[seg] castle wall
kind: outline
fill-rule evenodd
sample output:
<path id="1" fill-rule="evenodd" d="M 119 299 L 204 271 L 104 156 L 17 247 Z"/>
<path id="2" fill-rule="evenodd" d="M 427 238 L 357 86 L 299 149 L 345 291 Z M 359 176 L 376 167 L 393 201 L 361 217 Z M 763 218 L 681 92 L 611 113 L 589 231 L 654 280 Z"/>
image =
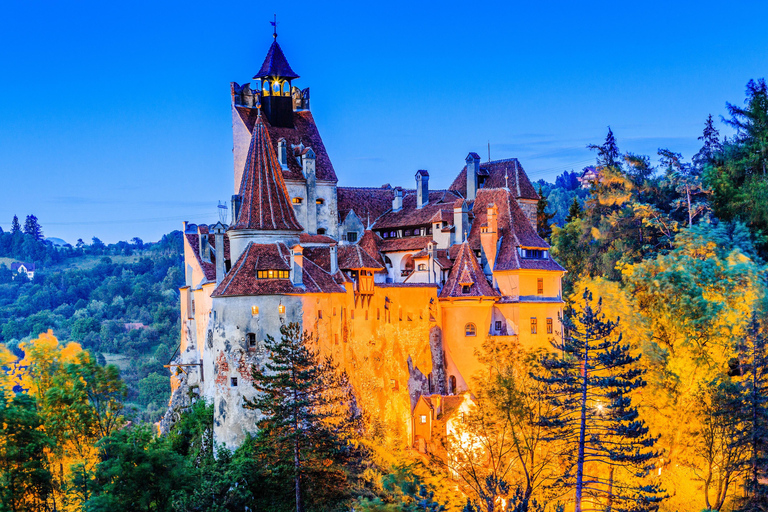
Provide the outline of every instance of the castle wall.
<path id="1" fill-rule="evenodd" d="M 447 368 L 446 372 L 449 383 L 451 376 L 456 377 L 456 394 L 470 389 L 472 377 L 484 369 L 474 352 L 482 350 L 482 346 L 489 336 L 493 314 L 494 301 L 490 300 L 460 300 L 452 301 L 442 300 L 440 304 L 442 311 L 442 328 L 446 353 Z M 466 326 L 469 322 L 475 324 L 476 332 L 474 336 L 466 336 Z"/>
<path id="2" fill-rule="evenodd" d="M 317 198 L 323 199 L 324 204 L 317 206 L 317 229 L 322 228 L 326 230 L 326 234 L 338 240 L 340 239 L 340 234 L 338 228 L 338 214 L 337 187 L 335 183 L 323 182 L 317 182 L 316 187 L 316 192 Z"/>
<path id="3" fill-rule="evenodd" d="M 233 102 L 231 107 L 232 117 L 233 147 L 234 179 L 234 190 L 233 194 L 238 194 L 250 144 L 251 135 L 241 118 Z"/>
<path id="4" fill-rule="evenodd" d="M 347 215 L 343 222 L 339 227 L 339 233 L 340 237 L 346 236 L 348 233 L 353 232 L 357 234 L 357 241 L 362 237 L 365 230 L 364 222 L 360 219 L 354 211 L 350 211 Z"/>

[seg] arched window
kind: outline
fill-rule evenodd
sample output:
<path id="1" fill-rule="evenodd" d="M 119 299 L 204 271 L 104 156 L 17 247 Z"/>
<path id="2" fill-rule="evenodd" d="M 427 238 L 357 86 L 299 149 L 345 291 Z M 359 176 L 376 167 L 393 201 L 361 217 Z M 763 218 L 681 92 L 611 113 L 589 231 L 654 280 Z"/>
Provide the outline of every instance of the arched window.
<path id="1" fill-rule="evenodd" d="M 465 336 L 476 336 L 476 328 L 475 324 L 470 322 L 465 325 Z"/>
<path id="2" fill-rule="evenodd" d="M 317 198 L 316 200 L 316 204 L 319 205 L 323 205 L 324 203 L 324 199 L 322 198 Z"/>
<path id="3" fill-rule="evenodd" d="M 273 87 L 273 88 L 275 95 L 279 95 L 281 90 L 280 82 L 279 81 L 275 81 Z"/>
<path id="4" fill-rule="evenodd" d="M 326 233 L 326 229 L 324 228 L 318 228 L 317 230 L 317 234 L 320 235 L 325 235 Z"/>
<path id="5" fill-rule="evenodd" d="M 257 342 L 256 339 L 256 334 L 254 333 L 247 333 L 246 338 L 249 347 L 251 348 L 256 347 Z"/>
<path id="6" fill-rule="evenodd" d="M 286 96 L 290 96 L 290 86 L 288 82 L 286 80 L 283 85 L 283 95 Z"/>
<path id="7" fill-rule="evenodd" d="M 263 83 L 263 94 L 265 95 L 269 95 L 270 91 L 270 84 L 268 80 L 264 80 Z"/>
<path id="8" fill-rule="evenodd" d="M 449 394 L 454 395 L 456 394 L 457 386 L 457 381 L 455 376 L 451 375 L 449 378 Z"/>
<path id="9" fill-rule="evenodd" d="M 293 204 L 302 204 L 303 200 L 303 198 L 297 197 L 293 197 L 292 200 Z"/>

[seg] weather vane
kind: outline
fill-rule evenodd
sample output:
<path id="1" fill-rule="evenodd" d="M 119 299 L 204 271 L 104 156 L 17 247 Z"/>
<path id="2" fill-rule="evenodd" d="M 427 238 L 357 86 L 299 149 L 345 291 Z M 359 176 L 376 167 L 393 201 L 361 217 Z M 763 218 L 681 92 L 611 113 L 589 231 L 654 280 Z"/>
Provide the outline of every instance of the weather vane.
<path id="1" fill-rule="evenodd" d="M 270 22 L 273 27 L 273 38 L 277 39 L 277 26 L 278 22 L 276 20 L 276 14 L 274 14 L 274 21 L 272 21 Z"/>

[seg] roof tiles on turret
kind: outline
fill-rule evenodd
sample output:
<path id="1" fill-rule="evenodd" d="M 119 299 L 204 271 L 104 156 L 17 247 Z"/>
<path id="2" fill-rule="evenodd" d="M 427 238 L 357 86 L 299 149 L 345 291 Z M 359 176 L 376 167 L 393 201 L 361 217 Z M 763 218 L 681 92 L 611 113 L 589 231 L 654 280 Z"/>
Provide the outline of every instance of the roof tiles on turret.
<path id="1" fill-rule="evenodd" d="M 304 230 L 296 218 L 277 157 L 262 117 L 260 115 L 255 124 L 239 190 L 241 205 L 237 221 L 230 229 L 242 229 L 294 231 Z"/>
<path id="2" fill-rule="evenodd" d="M 277 152 L 277 143 L 281 138 L 285 139 L 289 149 L 293 146 L 297 146 L 303 143 L 307 147 L 311 147 L 316 156 L 316 177 L 318 181 L 337 182 L 337 178 L 332 164 L 326 150 L 310 110 L 300 110 L 293 113 L 293 128 L 271 126 L 267 120 L 263 119 L 264 124 L 267 128 L 275 152 Z M 305 181 L 301 164 L 295 157 L 289 157 L 287 163 L 287 169 L 282 169 L 285 180 Z M 236 109 L 247 130 L 252 133 L 258 116 L 258 109 L 241 106 L 237 106 Z"/>
<path id="3" fill-rule="evenodd" d="M 478 260 L 468 242 L 465 242 L 460 245 L 451 271 L 448 278 L 439 295 L 440 298 L 467 298 L 490 297 L 498 297 L 499 293 L 491 286 L 479 265 Z M 464 286 L 468 286 L 468 291 L 464 293 Z"/>
<path id="4" fill-rule="evenodd" d="M 515 157 L 510 159 L 500 160 L 482 163 L 480 165 L 479 176 L 485 176 L 485 180 L 481 186 L 479 186 L 478 191 L 484 188 L 501 188 L 508 187 L 517 198 L 536 200 L 540 199 L 535 189 L 521 165 Z M 459 193 L 466 198 L 466 176 L 467 170 L 465 166 L 448 189 Z"/>
<path id="5" fill-rule="evenodd" d="M 224 279 L 214 291 L 211 297 L 268 295 L 316 293 L 343 293 L 347 290 L 342 286 L 345 279 L 343 274 L 332 275 L 308 258 L 303 258 L 303 287 L 294 286 L 289 278 L 259 279 L 257 271 L 262 270 L 279 270 L 286 271 L 290 270 L 291 253 L 289 248 L 283 243 L 257 244 L 250 242 Z"/>
<path id="6" fill-rule="evenodd" d="M 279 78 L 292 80 L 300 77 L 291 68 L 280 46 L 275 39 L 272 44 L 260 69 L 253 79 L 268 78 Z"/>

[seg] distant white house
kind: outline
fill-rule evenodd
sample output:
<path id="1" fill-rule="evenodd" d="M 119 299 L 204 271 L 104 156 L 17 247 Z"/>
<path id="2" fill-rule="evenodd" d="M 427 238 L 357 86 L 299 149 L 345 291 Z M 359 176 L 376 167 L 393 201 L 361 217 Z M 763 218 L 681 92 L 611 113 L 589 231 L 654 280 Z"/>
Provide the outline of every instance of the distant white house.
<path id="1" fill-rule="evenodd" d="M 589 189 L 593 183 L 599 182 L 600 178 L 600 171 L 593 166 L 589 166 L 584 168 L 581 176 L 577 178 L 580 183 L 582 189 Z"/>
<path id="2" fill-rule="evenodd" d="M 18 274 L 25 274 L 28 279 L 31 280 L 34 278 L 35 271 L 35 267 L 34 263 L 13 262 L 11 265 L 11 271 Z"/>

